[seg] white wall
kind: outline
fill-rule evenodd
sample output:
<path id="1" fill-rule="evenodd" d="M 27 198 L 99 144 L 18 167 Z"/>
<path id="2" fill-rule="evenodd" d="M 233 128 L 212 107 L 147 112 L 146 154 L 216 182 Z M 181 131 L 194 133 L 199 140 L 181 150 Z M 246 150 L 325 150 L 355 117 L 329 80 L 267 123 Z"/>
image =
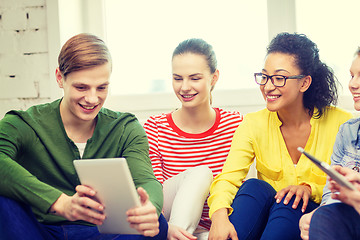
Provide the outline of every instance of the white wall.
<path id="1" fill-rule="evenodd" d="M 0 113 L 1 119 L 8 110 L 15 109 L 26 109 L 32 105 L 50 101 L 61 96 L 61 92 L 56 85 L 54 74 L 57 63 L 57 56 L 61 46 L 69 37 L 80 32 L 87 31 L 91 25 L 93 33 L 95 25 L 96 34 L 100 36 L 104 35 L 100 28 L 103 23 L 99 20 L 101 16 L 87 13 L 82 16 L 81 9 L 87 6 L 82 0 L 63 0 L 59 1 L 55 0 L 2 0 L 0 7 Z M 124 96 L 109 96 L 106 107 L 116 110 L 133 112 L 138 116 L 141 122 L 145 121 L 147 117 L 153 114 L 170 111 L 178 107 L 178 101 L 173 94 L 156 94 Z M 253 90 L 214 91 L 214 106 L 237 110 L 244 113 L 264 107 L 260 97 L 259 92 Z M 92 1 L 92 7 L 101 8 L 101 1 Z M 59 15 L 59 11 L 67 11 L 66 17 Z M 90 24 L 92 20 L 97 23 Z M 89 8 L 89 12 L 94 11 Z M 231 102 L 231 107 L 227 104 Z"/>
<path id="2" fill-rule="evenodd" d="M 26 109 L 31 105 L 47 102 L 61 96 L 61 92 L 57 86 L 54 76 L 54 72 L 57 65 L 57 56 L 61 45 L 71 36 L 82 31 L 86 32 L 92 27 L 92 32 L 100 36 L 105 36 L 102 27 L 103 23 L 101 14 L 95 14 L 93 9 L 101 9 L 102 0 L 1 0 L 0 11 L 0 120 L 7 111 L 13 109 Z M 137 95 L 127 96 L 109 96 L 105 107 L 119 111 L 127 111 L 135 113 L 141 122 L 145 121 L 148 116 L 163 112 L 168 112 L 177 108 L 179 103 L 172 93 Z M 260 109 L 264 107 L 264 103 L 258 89 L 247 89 L 226 91 L 214 89 L 214 106 L 246 113 Z M 341 96 L 340 101 L 340 106 L 353 112 L 352 100 L 350 96 Z M 71 3 L 76 3 L 71 12 L 73 17 L 59 17 L 59 12 L 71 7 Z M 270 7 L 269 18 L 276 18 L 273 20 L 269 19 L 269 23 L 275 21 L 278 15 Z M 79 24 L 73 24 L 73 28 L 68 27 L 76 18 L 82 19 Z M 89 9 L 86 13 L 80 14 L 81 9 Z M 281 31 L 282 27 L 277 24 L 276 31 Z M 287 24 L 284 28 L 295 28 Z M 293 3 L 285 6 L 292 8 Z M 283 0 L 276 0 L 279 4 Z M 91 4 L 92 9 L 88 8 Z"/>
<path id="3" fill-rule="evenodd" d="M 4 116 L 6 112 L 12 109 L 26 109 L 35 104 L 45 103 L 62 96 L 62 92 L 57 86 L 55 78 L 55 70 L 57 66 L 57 57 L 62 45 L 67 39 L 76 34 L 82 32 L 88 32 L 91 25 L 91 32 L 101 37 L 104 37 L 102 15 L 94 13 L 95 9 L 101 13 L 102 0 L 0 0 L 0 119 Z M 59 10 L 67 13 L 60 16 Z M 83 13 L 83 8 L 88 10 Z"/>
<path id="4" fill-rule="evenodd" d="M 26 109 L 33 105 L 50 101 L 61 96 L 61 92 L 56 85 L 54 74 L 57 63 L 57 56 L 61 46 L 69 37 L 80 32 L 92 32 L 104 39 L 102 15 L 93 11 L 101 9 L 103 0 L 0 0 L 0 120 L 10 109 Z M 157 93 L 159 94 L 110 96 L 107 101 L 105 106 L 111 109 L 119 111 L 128 111 L 134 113 L 142 123 L 151 115 L 174 110 L 179 103 L 172 93 Z M 258 89 L 248 89 L 224 91 L 215 90 L 213 94 L 214 106 L 239 111 L 244 114 L 264 108 L 264 102 Z M 268 0 L 269 30 L 269 39 L 277 32 L 295 30 L 295 22 L 291 21 L 294 5 L 294 0 Z M 353 109 L 353 103 L 350 96 L 340 96 L 339 106 L 358 115 Z M 253 165 L 248 177 L 254 177 L 256 174 Z M 59 10 L 68 12 L 66 17 L 59 17 Z M 88 10 L 85 14 L 80 11 L 84 8 Z M 274 7 L 275 3 L 282 8 Z M 284 13 L 289 12 L 285 17 Z M 66 27 L 71 24 L 71 28 Z"/>
<path id="5" fill-rule="evenodd" d="M 50 97 L 48 59 L 49 59 L 48 50 L 47 15 L 46 11 L 45 0 L 2 0 L 0 7 L 0 71 L 0 119 L 7 110 L 15 108 L 26 108 L 31 105 L 47 101 Z"/>

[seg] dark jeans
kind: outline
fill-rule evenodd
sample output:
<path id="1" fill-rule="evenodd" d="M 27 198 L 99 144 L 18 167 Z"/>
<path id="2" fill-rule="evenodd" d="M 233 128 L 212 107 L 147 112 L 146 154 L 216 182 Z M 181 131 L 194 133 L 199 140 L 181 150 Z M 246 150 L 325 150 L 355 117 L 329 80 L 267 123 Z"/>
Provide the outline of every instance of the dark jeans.
<path id="1" fill-rule="evenodd" d="M 81 225 L 49 225 L 38 223 L 29 206 L 19 203 L 11 199 L 0 196 L 0 239 L 3 240 L 35 240 L 52 240 L 63 239 L 76 240 L 115 239 L 119 240 L 123 239 L 130 240 L 143 240 L 148 239 L 161 240 L 166 239 L 168 227 L 167 223 L 162 214 L 159 218 L 160 228 L 160 233 L 154 237 L 145 237 L 141 235 L 126 235 L 104 234 L 99 234 L 97 227 Z"/>
<path id="2" fill-rule="evenodd" d="M 294 196 L 286 206 L 282 200 L 280 203 L 276 203 L 275 198 L 276 192 L 271 185 L 264 181 L 256 179 L 250 179 L 245 181 L 239 189 L 232 205 L 233 211 L 229 218 L 236 230 L 239 239 L 260 239 L 269 240 L 273 239 L 280 240 L 282 239 L 287 240 L 291 239 L 292 240 L 300 239 L 299 220 L 303 214 L 301 211 L 303 201 L 301 200 L 297 208 L 293 210 L 292 205 L 295 198 Z M 316 203 L 309 201 L 305 214 L 318 207 Z"/>
<path id="3" fill-rule="evenodd" d="M 324 240 L 347 240 L 360 239 L 360 216 L 358 212 L 352 207 L 346 204 L 342 203 L 335 203 L 333 204 L 326 205 L 317 209 L 313 215 L 311 220 L 309 234 L 309 239 Z"/>

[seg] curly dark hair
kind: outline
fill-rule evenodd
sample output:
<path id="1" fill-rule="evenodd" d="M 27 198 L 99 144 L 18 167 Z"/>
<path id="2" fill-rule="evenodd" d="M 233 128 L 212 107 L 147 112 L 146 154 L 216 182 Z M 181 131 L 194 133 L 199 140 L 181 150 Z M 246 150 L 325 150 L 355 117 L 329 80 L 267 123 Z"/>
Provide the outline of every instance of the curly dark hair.
<path id="1" fill-rule="evenodd" d="M 316 44 L 309 39 L 306 35 L 296 33 L 292 34 L 284 32 L 279 34 L 272 40 L 267 48 L 267 54 L 279 52 L 292 55 L 295 59 L 295 62 L 301 71 L 301 75 L 308 75 L 312 77 L 312 82 L 310 86 L 304 94 L 303 101 L 305 108 L 309 110 L 309 114 L 316 118 L 320 118 L 325 112 L 328 106 L 337 104 L 338 96 L 337 87 L 338 81 L 334 74 L 332 69 L 320 60 L 319 55 L 319 50 Z M 315 113 L 314 111 L 316 107 L 317 111 Z"/>

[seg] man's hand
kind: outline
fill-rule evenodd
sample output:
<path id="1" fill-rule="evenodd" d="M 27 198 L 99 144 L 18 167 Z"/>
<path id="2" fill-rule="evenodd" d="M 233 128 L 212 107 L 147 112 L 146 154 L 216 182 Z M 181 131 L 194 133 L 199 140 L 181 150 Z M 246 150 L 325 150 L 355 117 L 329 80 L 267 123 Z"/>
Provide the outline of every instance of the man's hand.
<path id="1" fill-rule="evenodd" d="M 156 236 L 159 232 L 159 223 L 157 214 L 156 209 L 149 199 L 148 195 L 144 189 L 140 187 L 137 190 L 140 197 L 141 206 L 130 209 L 126 212 L 130 226 L 135 229 L 140 233 L 145 236 L 149 236 L 151 237 Z"/>
<path id="2" fill-rule="evenodd" d="M 97 225 L 101 225 L 105 219 L 105 214 L 103 213 L 104 207 L 102 204 L 95 200 L 95 196 L 96 192 L 92 188 L 82 185 L 78 185 L 75 190 L 77 191 L 73 196 L 69 196 L 63 193 L 54 203 L 50 208 L 49 212 L 59 216 L 61 216 L 71 221 L 83 220 Z"/>

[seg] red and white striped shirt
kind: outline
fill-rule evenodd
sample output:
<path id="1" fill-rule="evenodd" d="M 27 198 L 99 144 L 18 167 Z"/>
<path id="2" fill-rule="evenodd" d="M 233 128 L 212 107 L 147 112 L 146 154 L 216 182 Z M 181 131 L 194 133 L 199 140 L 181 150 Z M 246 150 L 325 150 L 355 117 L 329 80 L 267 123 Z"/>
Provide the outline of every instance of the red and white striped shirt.
<path id="1" fill-rule="evenodd" d="M 151 116 L 144 125 L 149 141 L 150 148 L 149 153 L 156 178 L 162 183 L 166 180 L 189 168 L 202 165 L 206 165 L 212 170 L 214 177 L 221 172 L 224 163 L 229 152 L 234 132 L 244 117 L 239 112 L 231 111 L 227 111 L 218 108 L 214 108 L 216 115 L 216 119 L 214 124 L 208 131 L 198 134 L 193 134 L 187 133 L 178 128 L 173 121 L 171 113 Z M 201 219 L 199 225 L 207 229 L 210 229 L 211 222 L 208 216 L 209 209 L 206 202 L 205 203 Z"/>

